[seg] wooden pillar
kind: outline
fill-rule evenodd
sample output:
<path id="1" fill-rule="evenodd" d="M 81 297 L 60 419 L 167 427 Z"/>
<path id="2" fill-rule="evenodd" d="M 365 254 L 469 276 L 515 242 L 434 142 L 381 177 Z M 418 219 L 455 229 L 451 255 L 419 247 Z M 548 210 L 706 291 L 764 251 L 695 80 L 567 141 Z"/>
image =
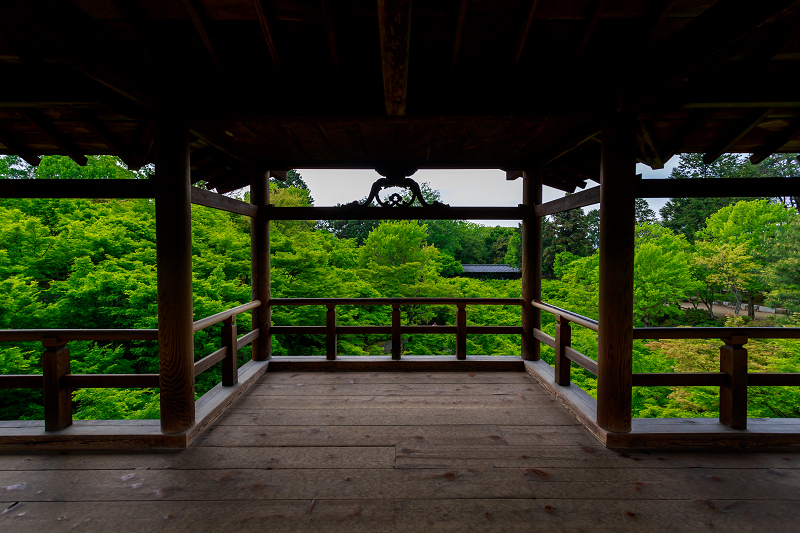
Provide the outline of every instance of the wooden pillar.
<path id="1" fill-rule="evenodd" d="M 327 304 L 326 321 L 326 360 L 335 360 L 337 355 L 337 336 L 336 332 L 337 324 L 336 309 L 335 304 Z"/>
<path id="2" fill-rule="evenodd" d="M 733 337 L 729 339 L 724 339 L 725 345 L 720 348 L 720 371 L 728 375 L 727 382 L 720 387 L 720 422 L 734 429 L 747 429 L 747 351 L 744 345 L 748 341 L 747 337 Z"/>
<path id="3" fill-rule="evenodd" d="M 234 315 L 222 323 L 221 334 L 222 346 L 227 348 L 226 356 L 222 362 L 222 386 L 232 386 L 238 383 L 238 363 L 237 336 L 236 315 Z"/>
<path id="4" fill-rule="evenodd" d="M 191 222 L 189 143 L 189 131 L 185 120 L 174 116 L 161 116 L 156 120 L 155 139 L 156 192 L 156 227 L 159 361 L 160 385 L 161 429 L 163 433 L 179 433 L 193 426 L 195 421 L 193 330 Z"/>
<path id="5" fill-rule="evenodd" d="M 271 309 L 269 302 L 271 295 L 270 260 L 270 222 L 267 212 L 270 200 L 269 183 L 270 172 L 266 171 L 258 171 L 253 174 L 251 181 L 251 203 L 258 206 L 258 215 L 251 218 L 251 277 L 252 299 L 261 301 L 262 305 L 252 311 L 252 329 L 259 329 L 259 338 L 254 341 L 252 351 L 252 360 L 263 361 L 269 359 L 271 355 Z"/>
<path id="6" fill-rule="evenodd" d="M 560 315 L 557 315 L 556 319 L 557 323 L 555 333 L 554 379 L 556 384 L 563 386 L 570 386 L 570 379 L 571 361 L 566 357 L 565 348 L 571 346 L 571 327 L 569 321 Z"/>
<path id="7" fill-rule="evenodd" d="M 459 303 L 457 306 L 457 311 L 456 324 L 457 328 L 456 349 L 456 357 L 460 360 L 465 360 L 467 351 L 466 347 L 467 335 L 466 330 L 467 326 L 466 313 L 465 309 L 466 304 Z"/>
<path id="8" fill-rule="evenodd" d="M 402 351 L 401 322 L 401 313 L 399 304 L 392 304 L 391 320 L 392 336 L 392 341 L 391 356 L 393 360 L 400 360 Z"/>
<path id="9" fill-rule="evenodd" d="M 45 350 L 42 355 L 43 393 L 45 426 L 45 431 L 56 431 L 64 429 L 72 424 L 72 413 L 71 390 L 64 386 L 62 377 L 70 373 L 70 354 L 65 342 L 54 339 L 45 339 L 43 343 Z"/>
<path id="10" fill-rule="evenodd" d="M 522 311 L 521 324 L 522 328 L 521 351 L 522 358 L 526 360 L 540 360 L 540 344 L 533 334 L 533 329 L 541 329 L 541 310 L 530 305 L 532 300 L 541 300 L 541 282 L 542 262 L 541 257 L 542 219 L 534 215 L 534 206 L 542 203 L 542 169 L 538 168 L 534 171 L 523 171 L 523 204 L 525 208 L 525 214 L 522 223 L 521 277 L 522 289 Z"/>
<path id="11" fill-rule="evenodd" d="M 617 114 L 605 121 L 602 127 L 600 232 L 599 239 L 599 320 L 597 398 L 597 422 L 604 429 L 617 432 L 629 432 L 631 428 L 632 380 L 634 237 L 635 220 L 636 138 L 633 117 Z"/>

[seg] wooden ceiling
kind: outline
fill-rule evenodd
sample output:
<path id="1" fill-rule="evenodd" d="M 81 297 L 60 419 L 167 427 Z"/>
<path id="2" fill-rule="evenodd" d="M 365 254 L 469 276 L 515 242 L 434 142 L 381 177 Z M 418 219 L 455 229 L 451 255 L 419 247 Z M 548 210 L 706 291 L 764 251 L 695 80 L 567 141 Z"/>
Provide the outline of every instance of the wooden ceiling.
<path id="1" fill-rule="evenodd" d="M 755 162 L 774 152 L 800 152 L 800 97 L 795 78 L 800 66 L 800 2 L 784 0 L 416 0 L 257 0 L 27 0 L 0 4 L 0 153 L 17 154 L 34 164 L 40 155 L 65 154 L 82 163 L 89 154 L 114 154 L 134 168 L 152 161 L 153 121 L 163 110 L 186 113 L 191 123 L 193 181 L 204 180 L 221 193 L 243 185 L 251 168 L 371 168 L 393 166 L 420 168 L 523 168 L 542 163 L 547 184 L 569 191 L 599 177 L 600 125 L 604 116 L 623 109 L 639 116 L 639 159 L 656 168 L 678 152 L 697 152 L 711 162 L 724 152 L 753 153 Z"/>

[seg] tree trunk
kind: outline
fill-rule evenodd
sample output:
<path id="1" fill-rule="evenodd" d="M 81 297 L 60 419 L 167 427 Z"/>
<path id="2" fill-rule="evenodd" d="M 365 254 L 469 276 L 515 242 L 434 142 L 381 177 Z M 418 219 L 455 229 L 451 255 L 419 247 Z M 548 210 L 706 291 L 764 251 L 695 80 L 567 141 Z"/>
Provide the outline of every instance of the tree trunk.
<path id="1" fill-rule="evenodd" d="M 752 320 L 756 319 L 755 318 L 755 312 L 754 295 L 752 291 L 750 291 L 748 297 L 748 317 Z"/>

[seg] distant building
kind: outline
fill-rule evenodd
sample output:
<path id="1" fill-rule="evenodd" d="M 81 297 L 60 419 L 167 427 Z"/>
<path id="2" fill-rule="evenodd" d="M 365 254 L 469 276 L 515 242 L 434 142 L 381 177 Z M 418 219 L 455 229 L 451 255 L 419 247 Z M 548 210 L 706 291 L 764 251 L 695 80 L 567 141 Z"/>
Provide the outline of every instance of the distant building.
<path id="1" fill-rule="evenodd" d="M 517 266 L 505 264 L 462 264 L 463 272 L 462 276 L 467 277 L 481 279 L 517 279 L 521 278 L 521 271 Z"/>

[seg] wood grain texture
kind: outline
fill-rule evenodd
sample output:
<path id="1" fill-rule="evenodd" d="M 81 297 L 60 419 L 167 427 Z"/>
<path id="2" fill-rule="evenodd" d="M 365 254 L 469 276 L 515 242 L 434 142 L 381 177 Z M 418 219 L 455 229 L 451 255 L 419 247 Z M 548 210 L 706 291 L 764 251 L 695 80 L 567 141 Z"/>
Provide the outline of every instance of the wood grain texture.
<path id="1" fill-rule="evenodd" d="M 47 347 L 42 355 L 44 414 L 44 426 L 46 431 L 58 431 L 64 429 L 72 424 L 72 411 L 71 390 L 62 378 L 70 373 L 70 355 L 69 348 L 64 344 L 58 344 Z"/>
<path id="2" fill-rule="evenodd" d="M 536 215 L 535 210 L 542 201 L 542 169 L 537 169 L 523 172 L 523 201 L 524 217 L 522 223 L 522 234 L 521 295 L 522 301 L 521 324 L 522 329 L 521 348 L 522 358 L 526 360 L 538 360 L 540 356 L 540 345 L 534 336 L 534 330 L 541 328 L 541 311 L 531 305 L 532 301 L 541 299 L 542 237 L 542 218 Z"/>
<path id="3" fill-rule="evenodd" d="M 255 171 L 251 176 L 251 203 L 257 207 L 259 213 L 251 219 L 251 296 L 253 300 L 260 300 L 264 304 L 252 313 L 252 329 L 260 331 L 259 338 L 253 342 L 252 355 L 253 360 L 261 361 L 268 360 L 271 355 L 271 307 L 267 305 L 271 297 L 270 238 L 270 221 L 267 215 L 267 207 L 270 201 L 269 184 L 270 172 Z"/>
<path id="4" fill-rule="evenodd" d="M 412 0 L 396 0 L 392 1 L 378 0 L 377 5 L 384 92 L 385 111 L 387 116 L 402 116 L 406 114 L 406 103 L 408 84 Z"/>
<path id="5" fill-rule="evenodd" d="M 194 404 L 194 379 L 191 222 L 190 164 L 189 159 L 189 130 L 181 118 L 165 116 L 156 121 L 155 163 L 158 169 L 156 203 L 156 231 L 159 359 L 161 419 L 162 432 L 179 433 L 192 427 L 195 421 Z"/>
<path id="6" fill-rule="evenodd" d="M 634 229 L 635 225 L 634 206 L 634 189 L 636 177 L 636 143 L 634 123 L 631 117 L 622 115 L 610 118 L 603 124 L 601 152 L 601 193 L 599 255 L 599 326 L 598 330 L 597 423 L 607 430 L 619 432 L 631 431 L 632 377 Z"/>

